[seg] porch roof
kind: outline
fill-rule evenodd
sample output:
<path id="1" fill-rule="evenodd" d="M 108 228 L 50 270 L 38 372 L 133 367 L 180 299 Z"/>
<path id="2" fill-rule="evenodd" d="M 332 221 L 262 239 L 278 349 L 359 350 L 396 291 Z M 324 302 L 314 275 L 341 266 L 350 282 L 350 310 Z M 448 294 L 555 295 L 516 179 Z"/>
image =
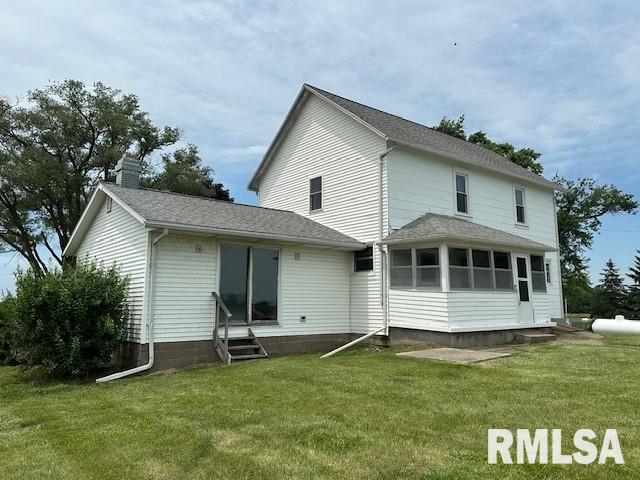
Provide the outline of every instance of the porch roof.
<path id="1" fill-rule="evenodd" d="M 362 243 L 351 237 L 291 211 L 271 209 L 194 196 L 142 188 L 127 188 L 111 183 L 101 182 L 100 187 L 134 211 L 147 228 L 165 228 L 198 233 L 265 239 L 279 241 L 328 246 L 352 250 L 365 248 Z"/>
<path id="2" fill-rule="evenodd" d="M 430 213 L 422 216 L 387 236 L 382 243 L 387 244 L 401 244 L 422 241 L 445 240 L 476 243 L 532 251 L 556 251 L 556 248 L 513 234 L 500 230 L 478 224 L 468 220 L 456 217 Z"/>

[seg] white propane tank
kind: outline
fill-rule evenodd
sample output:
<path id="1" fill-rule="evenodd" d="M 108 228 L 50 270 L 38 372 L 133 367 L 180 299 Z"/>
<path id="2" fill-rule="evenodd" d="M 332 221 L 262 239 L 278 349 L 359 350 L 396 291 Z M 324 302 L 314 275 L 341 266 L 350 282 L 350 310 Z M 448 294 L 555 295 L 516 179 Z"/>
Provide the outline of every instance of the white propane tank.
<path id="1" fill-rule="evenodd" d="M 597 319 L 593 321 L 592 328 L 593 332 L 607 334 L 640 334 L 640 320 L 630 320 L 626 319 L 621 315 L 616 315 L 615 319 Z"/>

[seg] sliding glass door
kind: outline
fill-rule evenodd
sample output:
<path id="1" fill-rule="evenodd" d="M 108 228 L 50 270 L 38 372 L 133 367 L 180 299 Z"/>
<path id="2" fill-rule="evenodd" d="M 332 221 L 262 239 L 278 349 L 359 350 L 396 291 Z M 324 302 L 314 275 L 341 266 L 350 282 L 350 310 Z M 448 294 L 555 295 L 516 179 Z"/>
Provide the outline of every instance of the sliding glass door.
<path id="1" fill-rule="evenodd" d="M 220 259 L 220 295 L 229 308 L 233 316 L 233 323 L 248 323 L 264 321 L 276 321 L 278 310 L 278 285 L 279 251 L 274 249 L 266 249 L 232 245 L 222 245 Z"/>

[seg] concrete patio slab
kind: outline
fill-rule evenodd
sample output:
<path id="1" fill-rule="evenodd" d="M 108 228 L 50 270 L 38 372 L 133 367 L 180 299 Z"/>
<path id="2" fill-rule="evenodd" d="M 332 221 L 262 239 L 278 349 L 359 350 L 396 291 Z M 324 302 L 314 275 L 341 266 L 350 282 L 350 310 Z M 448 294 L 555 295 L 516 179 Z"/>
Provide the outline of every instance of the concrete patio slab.
<path id="1" fill-rule="evenodd" d="M 479 362 L 498 358 L 507 357 L 512 354 L 487 350 L 472 350 L 453 348 L 434 348 L 431 349 L 398 353 L 398 356 L 429 359 L 458 364 L 467 364 Z"/>

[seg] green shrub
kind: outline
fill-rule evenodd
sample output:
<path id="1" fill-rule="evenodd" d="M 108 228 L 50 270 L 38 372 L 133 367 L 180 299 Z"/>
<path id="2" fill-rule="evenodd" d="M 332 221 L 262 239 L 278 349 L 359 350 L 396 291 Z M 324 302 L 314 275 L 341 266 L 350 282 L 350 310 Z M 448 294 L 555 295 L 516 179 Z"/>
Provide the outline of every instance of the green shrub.
<path id="1" fill-rule="evenodd" d="M 93 264 L 53 270 L 41 276 L 30 271 L 18 273 L 15 300 L 15 354 L 17 361 L 26 367 L 40 366 L 49 373 L 58 376 L 84 376 L 94 369 L 108 364 L 114 351 L 125 338 L 128 310 L 126 299 L 128 281 L 119 276 L 115 268 L 102 269 Z"/>
<path id="2" fill-rule="evenodd" d="M 14 320 L 14 308 L 15 302 L 13 297 L 9 296 L 0 301 L 0 365 L 4 364 L 13 363 L 14 359 L 12 353 L 13 334 L 14 330 L 13 324 Z"/>

